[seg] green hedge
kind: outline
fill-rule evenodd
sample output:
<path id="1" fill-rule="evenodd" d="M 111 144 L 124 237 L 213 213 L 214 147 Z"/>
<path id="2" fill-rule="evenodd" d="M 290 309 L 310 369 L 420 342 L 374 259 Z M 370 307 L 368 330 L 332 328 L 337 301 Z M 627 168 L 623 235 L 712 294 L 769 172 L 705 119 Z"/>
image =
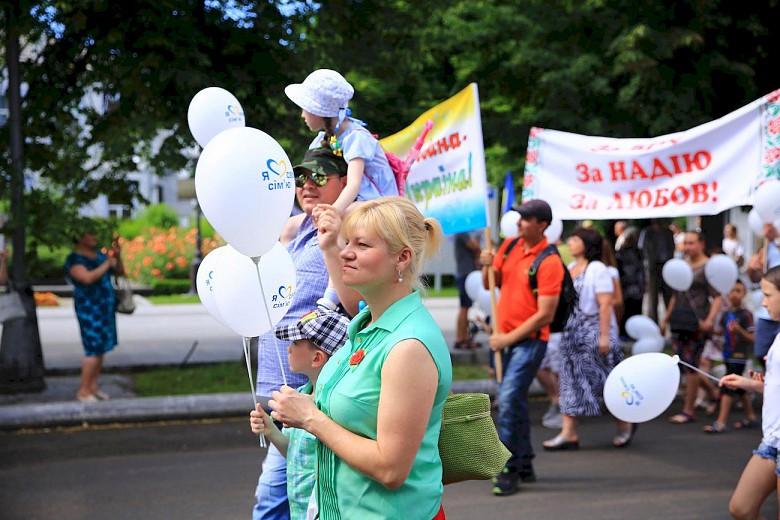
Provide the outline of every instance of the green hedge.
<path id="1" fill-rule="evenodd" d="M 161 295 L 182 294 L 186 293 L 190 290 L 191 282 L 187 279 L 163 279 L 152 282 L 152 285 L 155 295 Z"/>

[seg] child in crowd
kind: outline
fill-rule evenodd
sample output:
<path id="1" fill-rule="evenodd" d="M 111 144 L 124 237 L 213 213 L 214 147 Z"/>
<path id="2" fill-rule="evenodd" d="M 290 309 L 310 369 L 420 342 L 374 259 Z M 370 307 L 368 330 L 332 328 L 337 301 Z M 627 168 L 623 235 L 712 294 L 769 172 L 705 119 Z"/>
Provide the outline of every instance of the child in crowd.
<path id="1" fill-rule="evenodd" d="M 353 201 L 376 199 L 383 196 L 399 195 L 394 173 L 379 142 L 358 120 L 348 117 L 347 105 L 354 93 L 354 88 L 338 72 L 327 69 L 320 69 L 313 72 L 300 84 L 289 85 L 285 89 L 286 95 L 302 109 L 302 117 L 310 130 L 319 132 L 309 148 L 316 148 L 322 146 L 330 147 L 336 155 L 342 155 L 348 164 L 347 185 L 333 205 L 342 215 Z"/>
<path id="2" fill-rule="evenodd" d="M 762 412 L 763 418 L 763 439 L 744 469 L 730 502 L 729 509 L 732 516 L 738 519 L 755 519 L 762 518 L 760 511 L 761 506 L 768 496 L 780 487 L 780 409 L 780 358 L 780 335 L 777 335 L 769 350 L 766 365 L 766 375 L 752 374 L 752 380 L 736 374 L 729 374 L 721 379 L 720 385 L 727 388 L 765 393 Z M 763 295 L 762 305 L 766 308 L 772 320 L 780 320 L 780 265 L 769 270 L 761 280 L 761 288 Z"/>
<path id="3" fill-rule="evenodd" d="M 723 357 L 727 370 L 727 374 L 742 375 L 752 347 L 754 336 L 753 318 L 751 312 L 742 306 L 746 293 L 746 287 L 742 281 L 738 280 L 727 296 L 728 309 L 723 314 L 720 322 L 723 336 Z M 734 429 L 749 428 L 756 425 L 756 417 L 749 394 L 740 388 L 734 389 L 726 387 L 721 389 L 720 408 L 717 419 L 710 425 L 704 427 L 704 433 L 721 433 L 725 431 L 734 396 L 741 396 L 745 418 L 733 424 Z"/>
<path id="4" fill-rule="evenodd" d="M 284 90 L 289 99 L 302 109 L 301 115 L 309 129 L 319 132 L 309 148 L 329 147 L 335 155 L 342 156 L 348 164 L 346 186 L 333 204 L 336 210 L 343 216 L 353 202 L 376 199 L 385 196 L 398 196 L 399 192 L 395 175 L 380 143 L 364 126 L 363 122 L 349 117 L 348 104 L 354 93 L 352 85 L 337 71 L 326 69 L 318 69 L 311 73 L 302 83 L 289 85 Z M 324 297 L 332 302 L 334 308 L 339 302 L 335 288 L 330 283 Z M 319 213 L 316 207 L 312 215 L 316 222 Z"/>
<path id="5" fill-rule="evenodd" d="M 349 319 L 339 313 L 318 305 L 318 308 L 307 313 L 295 324 L 277 327 L 274 333 L 279 339 L 292 342 L 288 348 L 288 360 L 292 372 L 306 375 L 310 380 L 297 391 L 314 396 L 318 376 L 328 359 L 346 342 Z M 305 430 L 294 428 L 284 428 L 280 431 L 259 403 L 256 409 L 250 413 L 250 424 L 253 432 L 257 435 L 264 434 L 287 459 L 287 492 L 290 509 L 291 520 L 305 519 L 309 502 L 314 488 L 316 468 L 316 438 Z"/>

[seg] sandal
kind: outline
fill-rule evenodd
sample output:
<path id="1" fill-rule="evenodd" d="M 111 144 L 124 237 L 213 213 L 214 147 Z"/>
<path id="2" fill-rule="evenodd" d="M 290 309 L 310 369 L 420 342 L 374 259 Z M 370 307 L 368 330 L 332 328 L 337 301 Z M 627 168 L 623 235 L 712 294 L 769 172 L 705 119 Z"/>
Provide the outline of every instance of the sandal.
<path id="1" fill-rule="evenodd" d="M 543 442 L 543 446 L 544 450 L 549 451 L 574 450 L 579 450 L 579 440 L 569 441 L 565 439 L 562 435 L 558 435 L 552 439 Z"/>
<path id="2" fill-rule="evenodd" d="M 613 442 L 613 446 L 616 448 L 624 448 L 628 446 L 631 442 L 635 434 L 639 424 L 633 423 L 629 428 L 619 433 L 614 437 Z"/>
<path id="3" fill-rule="evenodd" d="M 713 434 L 718 434 L 723 433 L 727 431 L 726 425 L 715 420 L 711 425 L 704 426 L 703 432 Z"/>
<path id="4" fill-rule="evenodd" d="M 696 417 L 685 412 L 681 412 L 671 417 L 670 417 L 668 421 L 673 424 L 685 424 L 698 421 Z"/>
<path id="5" fill-rule="evenodd" d="M 735 430 L 744 429 L 752 429 L 757 427 L 758 423 L 756 419 L 747 419 L 747 418 L 740 421 L 733 423 L 733 427 Z"/>
<path id="6" fill-rule="evenodd" d="M 461 340 L 455 342 L 453 347 L 455 348 L 453 349 L 468 349 L 469 347 L 469 341 L 467 340 Z"/>

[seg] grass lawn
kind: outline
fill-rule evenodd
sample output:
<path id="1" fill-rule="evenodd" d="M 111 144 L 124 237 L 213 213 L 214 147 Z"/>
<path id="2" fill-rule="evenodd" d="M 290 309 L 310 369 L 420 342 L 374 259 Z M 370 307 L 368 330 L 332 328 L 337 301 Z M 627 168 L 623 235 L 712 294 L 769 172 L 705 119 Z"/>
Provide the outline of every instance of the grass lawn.
<path id="1" fill-rule="evenodd" d="M 172 304 L 185 304 L 200 303 L 200 300 L 197 294 L 178 294 L 174 295 L 153 295 L 146 298 L 153 304 L 165 305 Z M 428 297 L 458 297 L 457 289 L 454 287 L 442 287 L 442 289 L 438 291 L 431 289 L 428 292 Z"/>
<path id="2" fill-rule="evenodd" d="M 249 391 L 249 385 L 246 366 L 243 362 L 208 364 L 186 366 L 182 368 L 167 368 L 155 369 L 129 374 L 133 379 L 138 396 L 145 397 Z M 453 380 L 484 379 L 489 378 L 487 367 L 472 365 L 453 367 Z"/>

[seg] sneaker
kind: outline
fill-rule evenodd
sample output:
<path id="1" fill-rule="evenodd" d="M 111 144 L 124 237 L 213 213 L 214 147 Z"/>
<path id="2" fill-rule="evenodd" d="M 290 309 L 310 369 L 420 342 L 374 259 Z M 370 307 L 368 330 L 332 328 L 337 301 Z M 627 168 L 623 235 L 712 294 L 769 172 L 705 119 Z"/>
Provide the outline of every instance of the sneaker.
<path id="1" fill-rule="evenodd" d="M 556 414 L 551 416 L 545 419 L 543 417 L 542 424 L 545 428 L 557 430 L 561 429 L 563 425 L 562 416 L 559 412 Z"/>
<path id="2" fill-rule="evenodd" d="M 499 496 L 507 496 L 516 493 L 519 489 L 519 483 L 521 479 L 520 473 L 516 471 L 512 471 L 505 467 L 497 476 L 493 478 L 494 487 L 492 489 L 493 494 Z"/>
<path id="3" fill-rule="evenodd" d="M 533 483 L 537 481 L 537 479 L 532 465 L 528 464 L 526 465 L 524 464 L 521 468 L 518 473 L 522 482 L 525 483 Z"/>

